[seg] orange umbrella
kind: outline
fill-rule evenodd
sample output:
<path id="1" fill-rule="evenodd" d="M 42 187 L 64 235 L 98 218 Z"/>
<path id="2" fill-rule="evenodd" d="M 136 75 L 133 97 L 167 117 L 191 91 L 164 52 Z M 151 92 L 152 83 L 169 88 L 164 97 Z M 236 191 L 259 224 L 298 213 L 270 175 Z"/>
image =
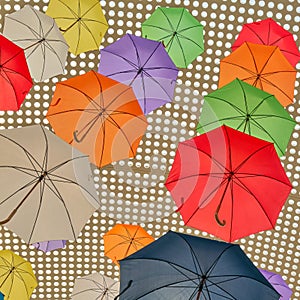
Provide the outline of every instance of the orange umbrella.
<path id="1" fill-rule="evenodd" d="M 229 83 L 236 78 L 240 79 L 275 96 L 280 103 L 284 106 L 286 106 L 293 103 L 294 93 L 294 88 L 296 76 L 296 71 L 286 59 L 277 46 L 268 46 L 246 42 L 228 56 L 221 60 L 220 67 L 220 71 L 219 88 Z"/>
<path id="2" fill-rule="evenodd" d="M 117 224 L 109 231 L 103 236 L 104 241 L 105 255 L 113 260 L 115 264 L 119 265 L 118 261 L 134 253 L 154 241 L 154 238 L 147 233 L 143 228 L 137 225 L 121 224 Z"/>
<path id="3" fill-rule="evenodd" d="M 91 71 L 83 75 L 77 76 L 57 84 L 55 92 L 46 117 L 57 135 L 84 153 L 88 154 L 91 162 L 100 167 L 115 161 L 135 156 L 138 145 L 147 127 L 147 121 L 133 92 L 132 88 L 93 71 Z"/>

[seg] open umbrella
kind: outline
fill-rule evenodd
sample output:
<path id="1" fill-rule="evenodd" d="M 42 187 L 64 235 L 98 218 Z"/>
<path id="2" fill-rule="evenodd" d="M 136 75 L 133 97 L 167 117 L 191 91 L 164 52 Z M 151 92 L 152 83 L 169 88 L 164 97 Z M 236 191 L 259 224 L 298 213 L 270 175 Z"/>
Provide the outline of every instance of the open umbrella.
<path id="1" fill-rule="evenodd" d="M 234 50 L 240 46 L 245 42 L 251 42 L 256 44 L 260 44 L 274 46 L 278 46 L 284 56 L 285 56 L 292 66 L 296 66 L 296 65 L 300 59 L 300 53 L 297 46 L 292 34 L 286 30 L 271 18 L 268 18 L 263 20 L 251 23 L 244 24 L 240 33 L 238 37 L 232 46 L 232 50 Z"/>
<path id="2" fill-rule="evenodd" d="M 120 283 L 117 281 L 110 278 L 99 273 L 93 273 L 83 277 L 77 278 L 75 280 L 74 286 L 71 298 L 73 300 L 113 300 L 118 295 Z"/>
<path id="3" fill-rule="evenodd" d="M 218 127 L 223 124 L 248 134 L 273 143 L 277 152 L 280 156 L 285 155 L 285 151 L 296 122 L 291 117 L 288 112 L 284 109 L 274 96 L 252 86 L 236 78 L 230 83 L 204 97 L 205 100 L 197 129 L 198 133 L 203 133 Z"/>
<path id="4" fill-rule="evenodd" d="M 153 299 L 192 300 L 212 300 L 218 299 L 247 300 L 251 299 L 270 300 L 279 299 L 279 295 L 257 269 L 238 245 L 221 242 L 170 231 L 169 232 L 143 249 L 120 261 L 120 271 L 121 287 L 120 300 L 134 300 L 138 299 L 149 300 Z"/>
<path id="5" fill-rule="evenodd" d="M 108 28 L 108 25 L 102 10 L 99 0 L 50 0 L 46 13 L 46 14 L 54 18 L 67 42 L 70 47 L 69 51 L 76 55 L 80 53 L 92 50 L 99 49 L 103 37 Z"/>
<path id="6" fill-rule="evenodd" d="M 198 55 L 202 54 L 204 50 L 203 33 L 203 26 L 189 13 L 187 9 L 180 7 L 158 7 L 150 17 L 146 21 L 142 23 L 142 31 L 143 37 L 154 40 L 163 42 L 164 45 L 168 53 L 177 67 L 181 67 L 186 68 Z"/>
<path id="7" fill-rule="evenodd" d="M 135 156 L 138 145 L 148 125 L 146 118 L 143 114 L 131 87 L 127 86 L 93 71 L 86 73 L 86 74 L 74 77 L 62 82 L 58 83 L 46 117 L 58 136 L 88 155 L 91 162 L 100 167 L 111 163 L 111 162 Z"/>
<path id="8" fill-rule="evenodd" d="M 286 59 L 277 46 L 268 46 L 246 42 L 229 55 L 221 60 L 220 65 L 219 88 L 229 83 L 236 78 L 238 78 L 275 96 L 280 103 L 284 106 L 286 106 L 293 103 L 294 95 L 294 90 L 296 75 L 296 71 Z"/>
<path id="9" fill-rule="evenodd" d="M 31 76 L 37 81 L 43 81 L 58 74 L 62 74 L 63 73 L 68 52 L 68 46 L 63 36 L 60 32 L 54 20 L 50 17 L 41 12 L 36 10 L 31 5 L 26 5 L 21 9 L 11 14 L 5 16 L 4 30 L 3 33 L 5 36 L 24 49 Z"/>
<path id="10" fill-rule="evenodd" d="M 65 239 L 63 240 L 76 239 L 83 227 L 95 210 L 99 208 L 99 203 L 93 181 L 88 158 L 80 152 L 43 127 L 38 125 L 0 131 L 0 186 L 1 190 L 0 205 L 0 224 L 5 226 L 17 234 L 29 244 L 41 241 Z"/>
<path id="11" fill-rule="evenodd" d="M 279 214 L 292 188 L 274 148 L 273 144 L 238 131 L 224 125 L 218 128 L 186 141 L 179 143 L 172 167 L 165 184 L 176 203 L 186 225 L 206 231 L 228 241 L 233 241 L 237 239 L 260 231 L 274 228 Z"/>
<path id="12" fill-rule="evenodd" d="M 34 243 L 32 244 L 35 248 L 44 252 L 48 252 L 59 249 L 64 248 L 67 242 L 66 240 L 54 240 L 52 241 L 47 241 Z"/>
<path id="13" fill-rule="evenodd" d="M 5 36 L 0 35 L 0 88 L 1 92 L 0 97 L 0 110 L 13 110 L 15 111 L 19 109 L 27 94 L 30 90 L 32 86 L 32 80 L 28 68 L 24 53 L 22 49 L 4 37 Z"/>
<path id="14" fill-rule="evenodd" d="M 135 94 L 144 113 L 147 114 L 157 108 L 167 103 L 172 101 L 178 72 L 178 70 L 174 64 L 163 46 L 160 42 L 150 40 L 129 34 L 127 34 L 115 42 L 102 50 L 99 67 L 99 73 L 129 85 L 133 87 Z"/>
<path id="15" fill-rule="evenodd" d="M 37 286 L 37 281 L 30 263 L 20 256 L 9 250 L 0 250 L 0 290 L 3 294 L 5 296 L 5 300 L 29 300 L 31 295 L 33 291 Z"/>
<path id="16" fill-rule="evenodd" d="M 4 296 L 0 291 L 0 300 L 4 300 Z"/>
<path id="17" fill-rule="evenodd" d="M 123 224 L 116 224 L 112 229 L 105 233 L 103 237 L 104 241 L 104 252 L 106 256 L 112 259 L 114 263 L 119 264 L 119 260 L 124 258 L 142 248 L 154 241 L 154 238 L 147 233 L 143 228 L 137 225 Z"/>

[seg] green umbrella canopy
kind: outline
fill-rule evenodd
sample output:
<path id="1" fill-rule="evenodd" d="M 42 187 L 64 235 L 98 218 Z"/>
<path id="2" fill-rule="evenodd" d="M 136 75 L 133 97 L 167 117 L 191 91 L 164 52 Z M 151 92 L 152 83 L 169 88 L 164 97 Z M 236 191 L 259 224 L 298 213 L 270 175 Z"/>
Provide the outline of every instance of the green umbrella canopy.
<path id="1" fill-rule="evenodd" d="M 142 33 L 143 37 L 154 40 L 163 42 L 166 49 L 171 58 L 177 67 L 181 67 L 186 68 L 198 55 L 202 54 L 204 50 L 203 33 L 203 25 L 200 24 L 198 20 L 193 17 L 185 8 L 174 8 L 158 7 L 154 12 L 142 25 Z"/>
<path id="2" fill-rule="evenodd" d="M 275 148 L 279 156 L 284 155 L 288 143 L 296 122 L 291 117 L 274 96 L 250 85 L 238 79 L 236 79 L 228 84 L 204 97 L 205 101 L 202 110 L 197 128 L 198 133 L 203 133 L 218 127 L 223 124 L 261 139 L 274 143 Z"/>

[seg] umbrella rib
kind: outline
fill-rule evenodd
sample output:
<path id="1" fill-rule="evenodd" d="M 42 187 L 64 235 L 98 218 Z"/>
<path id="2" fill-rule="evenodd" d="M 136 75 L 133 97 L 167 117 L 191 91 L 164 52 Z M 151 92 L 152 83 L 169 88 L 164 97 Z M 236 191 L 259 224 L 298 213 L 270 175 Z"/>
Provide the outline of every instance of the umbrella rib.
<path id="1" fill-rule="evenodd" d="M 1 165 L 0 168 L 11 168 L 17 171 L 19 171 L 25 174 L 33 177 L 35 178 L 37 177 L 28 171 L 31 171 L 36 172 L 36 170 L 28 168 L 16 166 L 8 165 Z"/>
<path id="2" fill-rule="evenodd" d="M 26 78 L 25 75 L 21 74 L 23 73 L 17 72 L 14 70 L 10 68 L 6 67 L 3 69 L 4 73 L 6 73 L 8 71 L 8 73 L 16 74 L 22 77 L 27 80 L 27 81 L 31 83 L 32 82 L 31 79 Z M 10 83 L 11 84 L 12 84 L 10 80 L 9 79 Z M 7 71 L 5 71 L 6 69 Z"/>
<path id="3" fill-rule="evenodd" d="M 274 177 L 267 175 L 263 174 L 247 173 L 239 173 L 235 175 L 247 175 L 245 176 L 236 176 L 237 179 L 243 178 L 258 177 L 262 177 L 270 179 L 279 182 L 277 183 L 281 183 L 288 186 L 289 187 L 291 187 L 291 185 Z"/>
<path id="4" fill-rule="evenodd" d="M 70 11 L 72 15 L 73 13 L 74 18 L 78 18 L 78 16 L 76 12 L 69 6 L 61 0 L 58 0 L 59 2 L 69 10 L 69 13 Z M 59 17 L 62 18 L 64 17 Z M 54 19 L 56 19 L 55 17 Z"/>
<path id="5" fill-rule="evenodd" d="M 208 279 L 206 280 L 208 281 L 218 288 L 224 293 L 228 296 L 225 296 L 223 295 L 221 296 L 227 299 L 236 300 L 240 300 L 236 298 L 231 294 L 223 288 L 214 283 Z M 210 292 L 214 293 L 213 291 Z M 217 294 L 216 291 L 215 294 Z"/>
<path id="6" fill-rule="evenodd" d="M 95 38 L 95 37 L 90 29 L 84 22 L 79 22 L 82 23 L 82 27 L 85 28 L 92 38 L 92 39 L 94 42 L 95 46 L 99 47 L 98 46 L 98 43 L 96 39 Z"/>
<path id="7" fill-rule="evenodd" d="M 261 101 L 257 103 L 257 104 L 252 110 L 250 113 L 250 115 L 252 115 L 257 111 L 259 107 L 261 107 L 262 104 L 266 102 L 266 100 L 273 99 L 274 97 L 274 95 L 271 95 L 271 94 L 265 97 L 266 98 L 261 99 Z"/>
<path id="8" fill-rule="evenodd" d="M 66 113 L 81 112 L 89 113 L 94 114 L 98 114 L 99 112 L 99 110 L 97 109 L 71 109 L 69 110 L 60 111 L 56 112 L 47 114 L 47 117 L 52 116 L 58 115 Z"/>
<path id="9" fill-rule="evenodd" d="M 257 73 L 256 73 L 249 69 L 245 67 L 229 61 L 227 61 L 223 59 L 221 62 L 224 63 L 226 63 L 242 69 L 245 71 L 246 71 L 252 75 L 256 78 L 257 77 Z"/>
<path id="10" fill-rule="evenodd" d="M 276 46 L 268 58 L 265 62 L 261 69 L 259 73 L 261 74 L 269 62 L 271 58 L 277 49 L 280 51 L 278 47 Z"/>
<path id="11" fill-rule="evenodd" d="M 243 25 L 246 27 L 251 31 L 252 31 L 253 34 L 257 36 L 257 37 L 261 42 L 263 45 L 267 45 L 266 44 L 261 37 L 260 35 L 259 37 L 259 35 L 252 27 L 247 24 Z"/>
<path id="12" fill-rule="evenodd" d="M 134 239 L 136 235 L 139 230 L 139 228 L 136 228 L 136 230 L 132 236 L 130 236 L 130 234 L 127 228 L 124 229 L 127 231 L 130 238 L 130 243 L 129 243 L 125 253 L 125 257 L 127 256 L 131 246 L 135 248 L 133 244 Z M 136 250 L 138 250 L 137 248 Z"/>
<path id="13" fill-rule="evenodd" d="M 5 69 L 3 67 L 1 71 L 0 69 L 0 75 L 9 85 L 12 89 L 14 93 L 15 99 L 16 103 L 18 98 L 17 95 L 15 88 L 15 87 L 7 74 L 5 70 L 6 68 L 7 70 L 6 66 Z M 6 76 L 5 76 L 1 73 L 3 72 Z M 15 73 L 18 74 L 20 73 Z"/>
<path id="14" fill-rule="evenodd" d="M 112 52 L 107 49 L 107 47 L 100 50 L 103 52 L 105 52 L 112 55 L 122 59 L 123 60 L 132 67 L 136 69 L 134 70 L 135 72 L 138 68 L 138 66 L 136 64 L 125 57 L 117 53 Z M 109 74 L 107 75 L 105 76 L 111 76 L 111 75 L 112 74 Z M 114 74 L 118 74 L 118 72 L 114 73 L 111 73 Z M 99 71 L 101 71 L 100 69 L 99 67 Z M 120 72 L 122 72 L 121 70 Z"/>
<path id="15" fill-rule="evenodd" d="M 131 116 L 140 120 L 141 121 L 143 121 L 146 125 L 147 123 L 147 122 L 144 117 L 143 115 L 136 115 L 130 112 L 125 111 L 111 110 L 107 110 L 105 111 L 109 113 L 109 115 L 126 115 Z"/>
<path id="16" fill-rule="evenodd" d="M 246 41 L 246 45 L 253 61 L 255 67 L 256 73 L 262 73 L 258 71 L 258 67 L 256 63 L 255 56 L 252 52 L 250 47 L 248 43 Z"/>

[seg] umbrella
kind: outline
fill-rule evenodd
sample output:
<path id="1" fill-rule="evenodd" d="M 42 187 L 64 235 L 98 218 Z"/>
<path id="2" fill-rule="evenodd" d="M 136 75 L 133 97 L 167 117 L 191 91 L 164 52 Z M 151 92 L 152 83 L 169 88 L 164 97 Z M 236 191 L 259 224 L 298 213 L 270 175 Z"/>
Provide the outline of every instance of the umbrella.
<path id="1" fill-rule="evenodd" d="M 223 126 L 186 141 L 179 143 L 172 167 L 165 184 L 176 203 L 186 225 L 206 231 L 228 241 L 233 241 L 237 239 L 260 231 L 274 228 L 278 215 L 290 192 L 292 187 L 286 175 L 272 143 L 259 139 L 223 125 Z"/>
<path id="2" fill-rule="evenodd" d="M 0 300 L 4 300 L 4 296 L 0 291 Z"/>
<path id="3" fill-rule="evenodd" d="M 0 35 L 0 87 L 1 91 L 0 104 L 0 110 L 13 110 L 15 111 L 19 109 L 27 94 L 30 90 L 32 86 L 32 82 L 23 50 L 19 47 L 4 37 L 5 36 Z"/>
<path id="4" fill-rule="evenodd" d="M 92 50 L 99 49 L 103 37 L 108 29 L 108 25 L 102 10 L 99 0 L 50 0 L 46 13 L 46 14 L 54 18 L 67 42 L 70 47 L 69 51 L 76 55 L 80 53 Z"/>
<path id="5" fill-rule="evenodd" d="M 71 298 L 74 300 L 112 300 L 118 295 L 119 291 L 119 287 L 120 283 L 117 281 L 110 278 L 99 273 L 93 273 L 83 277 L 76 278 Z"/>
<path id="6" fill-rule="evenodd" d="M 118 261 L 124 258 L 142 248 L 154 241 L 154 238 L 147 233 L 143 228 L 137 225 L 121 224 L 117 224 L 103 236 L 104 241 L 105 255 L 113 260 L 114 263 L 119 264 Z"/>
<path id="7" fill-rule="evenodd" d="M 296 66 L 296 65 L 300 59 L 300 53 L 297 46 L 292 34 L 286 30 L 271 18 L 268 18 L 261 21 L 251 23 L 243 25 L 242 29 L 237 39 L 232 46 L 232 50 L 234 50 L 240 46 L 245 42 L 251 42 L 256 44 L 260 44 L 274 46 L 278 46 L 284 56 L 285 56 L 292 66 Z"/>
<path id="8" fill-rule="evenodd" d="M 257 269 L 238 245 L 211 240 L 170 231 L 148 246 L 126 258 L 120 261 L 120 275 L 121 287 L 120 300 L 151 299 L 166 299 L 178 300 L 187 299 L 191 300 L 226 299 L 244 300 L 255 299 L 266 300 L 279 299 L 279 295 Z"/>
<path id="9" fill-rule="evenodd" d="M 173 98 L 175 85 L 178 73 L 178 70 L 174 64 L 163 46 L 160 42 L 150 40 L 129 34 L 127 34 L 115 42 L 101 50 L 99 69 L 99 73 L 129 85 L 132 86 L 136 96 L 145 115 L 172 100 Z"/>
<path id="10" fill-rule="evenodd" d="M 54 240 L 52 241 L 48 241 L 33 243 L 32 245 L 39 250 L 40 250 L 46 253 L 54 250 L 64 248 L 67 242 L 66 240 Z"/>
<path id="11" fill-rule="evenodd" d="M 280 275 L 266 270 L 259 269 L 260 271 L 263 275 L 269 282 L 277 292 L 281 295 L 280 300 L 289 300 L 292 295 L 293 292 L 292 291 Z"/>
<path id="12" fill-rule="evenodd" d="M 5 300 L 25 300 L 29 299 L 33 291 L 37 286 L 37 281 L 32 268 L 31 264 L 26 260 L 20 256 L 9 250 L 0 250 L 0 290 L 3 294 L 5 296 Z"/>
<path id="13" fill-rule="evenodd" d="M 243 45 L 226 57 L 221 60 L 220 65 L 219 88 L 227 84 L 236 78 L 238 78 L 275 96 L 280 103 L 284 106 L 293 103 L 294 93 L 294 88 L 296 76 L 296 71 L 290 64 L 277 46 L 269 46 L 245 42 Z"/>
<path id="14" fill-rule="evenodd" d="M 91 71 L 83 75 L 77 76 L 57 84 L 55 92 L 46 117 L 55 131 L 57 135 L 83 152 L 88 154 L 91 162 L 100 167 L 111 163 L 111 162 L 135 156 L 138 145 L 148 125 L 146 118 L 143 114 L 134 94 L 131 87 L 127 86 L 93 71 Z"/>
<path id="15" fill-rule="evenodd" d="M 0 131 L 0 186 L 1 190 L 0 205 L 0 223 L 20 236 L 26 242 L 30 244 L 41 241 L 65 239 L 63 240 L 76 239 L 83 227 L 95 210 L 99 208 L 99 203 L 93 181 L 88 158 L 80 152 L 64 142 L 50 131 L 39 125 L 35 125 L 21 128 L 4 130 Z"/>
<path id="16" fill-rule="evenodd" d="M 218 127 L 223 124 L 251 135 L 268 141 L 273 143 L 277 152 L 280 156 L 285 155 L 285 151 L 296 122 L 291 118 L 289 114 L 281 105 L 274 96 L 250 85 L 238 79 L 236 79 L 228 84 L 204 97 L 205 100 L 197 129 L 198 133 L 203 133 Z"/>
<path id="17" fill-rule="evenodd" d="M 146 21 L 142 23 L 142 31 L 143 37 L 154 40 L 163 42 L 164 45 L 168 53 L 177 67 L 181 67 L 186 68 L 198 55 L 202 54 L 204 50 L 203 33 L 203 27 L 185 8 L 177 7 L 158 7 L 150 17 Z"/>
<path id="18" fill-rule="evenodd" d="M 54 20 L 50 17 L 41 12 L 36 10 L 31 5 L 26 5 L 21 9 L 11 14 L 5 16 L 4 33 L 5 36 L 24 49 L 31 76 L 37 81 L 43 81 L 58 74 L 62 74 L 64 71 L 65 63 L 67 58 L 68 46 L 63 36 L 60 32 Z"/>

